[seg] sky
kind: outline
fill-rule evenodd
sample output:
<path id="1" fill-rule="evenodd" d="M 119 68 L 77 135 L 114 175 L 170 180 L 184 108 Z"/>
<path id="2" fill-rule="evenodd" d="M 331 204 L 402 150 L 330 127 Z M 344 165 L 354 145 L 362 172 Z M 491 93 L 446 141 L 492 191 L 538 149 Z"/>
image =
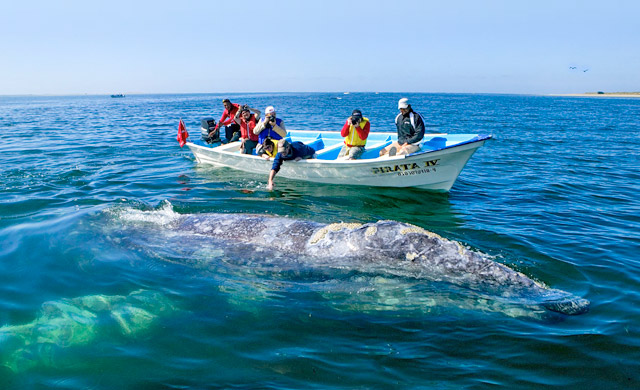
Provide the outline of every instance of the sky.
<path id="1" fill-rule="evenodd" d="M 0 2 L 0 95 L 45 95 L 139 93 L 308 92 L 417 92 L 538 94 L 640 91 L 640 0 L 497 0 L 401 1 L 357 0 L 243 1 L 191 0 L 171 1 L 101 0 L 65 1 L 7 0 Z"/>

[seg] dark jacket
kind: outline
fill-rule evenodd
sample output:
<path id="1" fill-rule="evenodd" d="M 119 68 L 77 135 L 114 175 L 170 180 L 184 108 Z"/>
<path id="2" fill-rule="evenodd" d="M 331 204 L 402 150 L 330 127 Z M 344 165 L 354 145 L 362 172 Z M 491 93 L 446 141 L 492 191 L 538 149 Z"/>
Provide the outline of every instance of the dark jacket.
<path id="1" fill-rule="evenodd" d="M 396 117 L 396 124 L 398 136 L 398 143 L 402 145 L 406 143 L 413 144 L 419 142 L 424 138 L 425 126 L 421 115 L 412 110 L 405 115 L 401 113 Z M 411 118 L 411 114 L 413 114 L 413 120 L 414 124 L 412 124 Z"/>
<path id="2" fill-rule="evenodd" d="M 303 159 L 312 157 L 315 153 L 315 150 L 312 148 L 299 141 L 291 142 L 291 151 L 288 155 L 284 155 L 279 150 L 276 155 L 272 166 L 272 170 L 279 171 L 282 164 L 285 160 L 292 160 L 298 157 L 303 158 Z"/>

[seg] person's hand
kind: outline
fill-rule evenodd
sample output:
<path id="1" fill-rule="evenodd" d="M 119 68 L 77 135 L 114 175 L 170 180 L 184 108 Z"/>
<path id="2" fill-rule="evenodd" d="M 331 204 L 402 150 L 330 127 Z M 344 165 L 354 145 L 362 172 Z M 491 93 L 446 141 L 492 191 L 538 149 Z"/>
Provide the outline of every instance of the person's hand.
<path id="1" fill-rule="evenodd" d="M 274 183 L 271 181 L 269 182 L 268 182 L 267 186 L 267 190 L 271 191 L 271 189 L 272 191 L 274 187 Z"/>
<path id="2" fill-rule="evenodd" d="M 351 117 L 348 117 L 347 121 L 348 125 L 352 125 L 352 121 Z"/>
<path id="3" fill-rule="evenodd" d="M 261 157 L 266 160 L 268 160 L 266 161 L 270 160 L 270 156 L 266 154 L 263 154 Z"/>

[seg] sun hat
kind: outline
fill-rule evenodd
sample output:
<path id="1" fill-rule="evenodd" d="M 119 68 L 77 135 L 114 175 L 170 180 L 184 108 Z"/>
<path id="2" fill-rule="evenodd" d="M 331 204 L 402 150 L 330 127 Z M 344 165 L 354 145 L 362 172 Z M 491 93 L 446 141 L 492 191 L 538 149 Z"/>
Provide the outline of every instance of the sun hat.
<path id="1" fill-rule="evenodd" d="M 407 109 L 409 106 L 409 100 L 406 98 L 401 98 L 398 102 L 398 109 Z"/>
<path id="2" fill-rule="evenodd" d="M 275 113 L 273 112 L 275 112 L 275 108 L 272 106 L 268 106 L 265 110 L 265 114 Z"/>

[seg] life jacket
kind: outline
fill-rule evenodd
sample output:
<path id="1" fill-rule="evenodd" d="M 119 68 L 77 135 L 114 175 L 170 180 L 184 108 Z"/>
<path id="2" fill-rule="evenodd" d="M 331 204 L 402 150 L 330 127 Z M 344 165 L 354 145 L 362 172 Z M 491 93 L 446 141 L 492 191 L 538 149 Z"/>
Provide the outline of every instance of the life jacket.
<path id="1" fill-rule="evenodd" d="M 354 125 L 350 125 L 349 132 L 349 136 L 345 137 L 345 141 L 344 141 L 346 145 L 357 146 L 365 146 L 366 142 L 366 137 L 365 139 L 361 139 L 357 130 Z M 363 117 L 359 125 L 360 128 L 364 128 L 367 122 L 369 122 L 368 118 Z"/>
<path id="2" fill-rule="evenodd" d="M 271 142 L 273 145 L 273 149 L 271 153 L 264 150 L 264 153 L 270 156 L 271 157 L 275 157 L 278 152 L 278 140 L 272 139 L 270 139 L 269 142 Z"/>
<path id="3" fill-rule="evenodd" d="M 241 128 L 241 134 L 243 138 L 248 138 L 253 141 L 257 141 L 259 140 L 258 136 L 253 133 L 253 129 L 254 129 L 257 123 L 255 114 L 251 114 L 250 118 L 247 122 L 242 117 L 240 126 Z"/>
<path id="4" fill-rule="evenodd" d="M 273 139 L 278 140 L 282 138 L 278 133 L 274 131 L 272 127 L 268 127 L 270 128 L 266 128 L 259 133 L 259 137 L 258 142 L 262 144 L 267 137 L 271 137 Z M 276 118 L 276 125 L 279 126 L 281 125 L 282 121 L 280 118 Z"/>

